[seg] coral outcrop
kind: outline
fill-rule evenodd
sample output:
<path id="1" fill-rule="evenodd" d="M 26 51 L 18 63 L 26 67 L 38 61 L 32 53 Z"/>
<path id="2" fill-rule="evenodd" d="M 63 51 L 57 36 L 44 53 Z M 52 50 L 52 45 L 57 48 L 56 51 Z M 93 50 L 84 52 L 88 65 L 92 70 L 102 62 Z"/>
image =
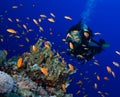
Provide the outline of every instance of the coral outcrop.
<path id="1" fill-rule="evenodd" d="M 59 53 L 52 49 L 52 46 L 50 42 L 49 41 L 45 41 L 41 39 L 39 39 L 36 44 L 30 47 L 30 52 L 26 52 L 22 54 L 23 55 L 18 58 L 17 62 L 11 62 L 12 63 L 17 63 L 13 65 L 9 65 L 10 61 L 9 62 L 8 65 L 1 68 L 0 69 L 9 74 L 12 76 L 18 87 L 18 89 L 17 93 L 24 97 L 35 97 L 39 96 L 44 97 L 72 97 L 72 94 L 67 94 L 66 91 L 67 87 L 68 87 L 71 80 L 70 81 L 69 75 L 75 72 L 75 71 L 72 66 L 70 65 L 72 68 L 67 68 L 67 64 L 66 63 L 64 59 L 59 54 Z M 69 64 L 68 66 L 69 67 Z"/>

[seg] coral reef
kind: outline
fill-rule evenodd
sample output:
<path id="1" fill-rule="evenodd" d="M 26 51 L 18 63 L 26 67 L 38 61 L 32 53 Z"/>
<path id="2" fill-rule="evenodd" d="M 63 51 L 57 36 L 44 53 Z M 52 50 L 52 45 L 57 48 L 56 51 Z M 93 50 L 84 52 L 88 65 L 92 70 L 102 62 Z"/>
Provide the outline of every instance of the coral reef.
<path id="1" fill-rule="evenodd" d="M 4 64 L 3 63 L 6 59 L 7 52 L 5 51 L 7 50 L 0 50 L 0 66 Z"/>
<path id="2" fill-rule="evenodd" d="M 9 75 L 4 72 L 0 71 L 0 93 L 8 93 L 15 89 L 15 84 L 13 78 L 9 76 Z"/>
<path id="3" fill-rule="evenodd" d="M 72 97 L 72 94 L 66 94 L 66 90 L 71 80 L 69 79 L 69 75 L 75 72 L 76 71 L 72 68 L 67 68 L 67 65 L 64 59 L 59 54 L 59 53 L 52 49 L 52 46 L 50 42 L 49 41 L 45 41 L 41 39 L 39 39 L 36 44 L 30 47 L 30 52 L 26 52 L 21 55 L 17 60 L 17 62 L 15 62 L 9 61 L 7 66 L 0 67 L 0 71 L 1 70 L 11 75 L 16 83 L 18 87 L 18 89 L 17 93 L 24 97 L 38 97 L 36 96 L 43 97 Z M 11 63 L 17 63 L 13 65 L 8 64 Z"/>

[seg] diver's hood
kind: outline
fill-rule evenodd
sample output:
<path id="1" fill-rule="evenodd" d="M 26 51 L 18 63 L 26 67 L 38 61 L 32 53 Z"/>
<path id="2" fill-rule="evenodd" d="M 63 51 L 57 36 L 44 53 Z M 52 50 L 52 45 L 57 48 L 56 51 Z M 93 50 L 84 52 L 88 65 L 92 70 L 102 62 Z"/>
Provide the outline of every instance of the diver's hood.
<path id="1" fill-rule="evenodd" d="M 83 24 L 82 27 L 84 31 L 88 31 L 88 26 L 85 24 Z"/>

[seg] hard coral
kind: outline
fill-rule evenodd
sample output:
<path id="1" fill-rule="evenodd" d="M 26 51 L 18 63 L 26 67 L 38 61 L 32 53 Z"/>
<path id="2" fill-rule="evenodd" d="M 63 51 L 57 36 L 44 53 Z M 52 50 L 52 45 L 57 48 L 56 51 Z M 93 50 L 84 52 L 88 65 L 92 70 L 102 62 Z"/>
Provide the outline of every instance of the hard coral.
<path id="1" fill-rule="evenodd" d="M 8 93 L 12 91 L 13 89 L 14 91 L 14 86 L 15 86 L 14 82 L 11 76 L 10 77 L 7 73 L 0 71 L 0 93 Z"/>

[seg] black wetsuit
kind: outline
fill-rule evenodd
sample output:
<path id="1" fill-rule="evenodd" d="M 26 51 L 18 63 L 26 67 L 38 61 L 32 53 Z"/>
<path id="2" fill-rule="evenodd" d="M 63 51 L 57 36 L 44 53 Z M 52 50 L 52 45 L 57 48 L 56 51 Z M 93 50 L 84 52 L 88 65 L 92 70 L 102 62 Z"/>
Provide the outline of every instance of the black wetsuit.
<path id="1" fill-rule="evenodd" d="M 70 42 L 74 45 L 74 49 L 69 52 L 70 53 L 74 55 L 74 56 L 81 55 L 86 59 L 89 60 L 96 54 L 101 52 L 102 50 L 102 43 L 104 43 L 104 40 L 102 40 L 98 42 L 93 39 L 92 31 L 88 28 L 88 30 L 87 28 L 89 36 L 87 39 L 84 35 L 84 30 L 83 30 L 81 22 L 79 22 L 79 23 L 71 27 L 68 31 L 69 34 L 73 33 L 71 32 L 75 30 L 79 31 L 81 38 L 81 43 L 78 43 L 74 41 L 71 37 L 67 37 L 67 39 L 66 39 L 69 44 Z M 94 42 L 93 43 L 97 45 L 95 46 L 89 45 L 90 42 Z M 85 50 L 85 48 L 88 48 L 88 50 Z M 87 45 L 85 47 L 82 45 Z"/>

